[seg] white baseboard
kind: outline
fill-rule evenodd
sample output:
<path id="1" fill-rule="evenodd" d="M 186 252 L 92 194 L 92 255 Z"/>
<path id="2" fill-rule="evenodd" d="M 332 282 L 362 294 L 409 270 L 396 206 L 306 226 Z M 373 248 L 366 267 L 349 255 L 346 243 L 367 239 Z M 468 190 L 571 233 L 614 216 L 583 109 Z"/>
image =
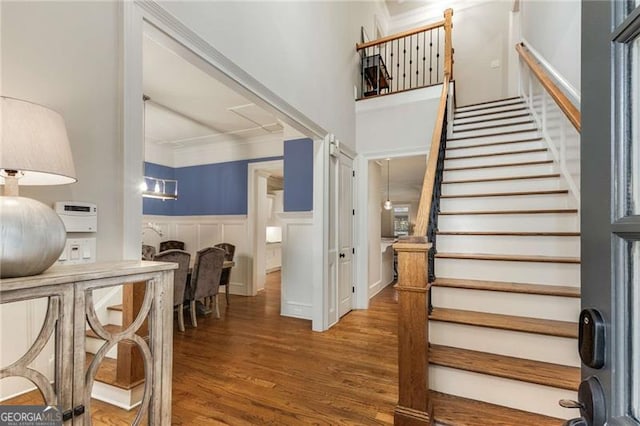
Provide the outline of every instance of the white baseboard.
<path id="1" fill-rule="evenodd" d="M 379 293 L 385 288 L 389 285 L 394 281 L 389 282 L 385 284 L 380 280 L 376 282 L 376 283 L 369 286 L 369 299 L 373 298 L 375 296 Z"/>
<path id="2" fill-rule="evenodd" d="M 144 393 L 144 383 L 141 384 L 129 390 L 122 389 L 99 381 L 94 381 L 91 397 L 126 410 L 130 410 L 141 404 Z"/>
<path id="3" fill-rule="evenodd" d="M 292 302 L 288 302 L 284 301 L 282 305 L 281 311 L 281 315 L 291 317 L 308 320 L 312 319 L 312 304 L 304 304 Z"/>

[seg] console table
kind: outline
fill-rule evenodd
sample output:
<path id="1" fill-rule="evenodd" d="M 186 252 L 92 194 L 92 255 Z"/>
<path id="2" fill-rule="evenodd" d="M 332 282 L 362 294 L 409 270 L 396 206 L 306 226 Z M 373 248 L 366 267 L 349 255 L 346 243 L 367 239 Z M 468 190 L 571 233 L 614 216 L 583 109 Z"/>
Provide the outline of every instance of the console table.
<path id="1" fill-rule="evenodd" d="M 177 264 L 145 261 L 123 261 L 69 266 L 54 266 L 40 275 L 0 280 L 0 304 L 39 299 L 47 299 L 47 312 L 39 334 L 29 349 L 16 361 L 0 370 L 0 379 L 13 376 L 23 377 L 33 382 L 42 394 L 45 404 L 61 407 L 65 425 L 78 424 L 91 424 L 91 393 L 96 373 L 107 352 L 122 341 L 132 342 L 138 347 L 144 362 L 144 393 L 137 415 L 131 424 L 140 424 L 145 420 L 148 425 L 171 425 L 172 336 L 173 328 L 173 269 L 177 268 Z M 146 288 L 140 312 L 131 324 L 119 331 L 109 331 L 99 320 L 94 299 L 94 291 L 134 282 L 145 282 Z M 31 363 L 43 350 L 53 335 L 54 345 L 54 369 L 55 379 L 52 383 L 45 375 L 31 367 Z M 87 324 L 104 342 L 91 361 L 87 364 L 85 341 Z M 135 333 L 147 322 L 149 330 L 148 340 Z M 0 341 L 0 346 L 10 343 Z"/>

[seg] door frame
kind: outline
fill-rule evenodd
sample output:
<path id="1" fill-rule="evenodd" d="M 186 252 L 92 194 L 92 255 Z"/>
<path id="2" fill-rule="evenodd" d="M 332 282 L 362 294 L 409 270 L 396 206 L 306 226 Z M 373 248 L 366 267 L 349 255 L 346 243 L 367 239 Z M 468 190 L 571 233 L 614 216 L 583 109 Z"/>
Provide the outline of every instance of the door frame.
<path id="1" fill-rule="evenodd" d="M 266 233 L 258 231 L 258 226 L 262 223 L 266 222 L 266 212 L 257 210 L 257 200 L 258 192 L 262 186 L 259 181 L 264 179 L 265 189 L 266 192 L 266 180 L 272 171 L 282 171 L 284 167 L 284 160 L 269 160 L 271 161 L 253 162 L 248 164 L 247 217 L 247 226 L 249 250 L 252 256 L 251 269 L 248 274 L 251 278 L 249 289 L 249 295 L 254 296 L 258 293 L 260 283 L 262 280 L 263 288 L 266 275 L 265 269 L 260 266 L 264 266 L 266 257 Z"/>
<path id="2" fill-rule="evenodd" d="M 124 188 L 122 200 L 122 218 L 123 258 L 139 260 L 140 255 L 142 210 L 140 183 L 143 178 L 144 147 L 142 138 L 143 92 L 142 46 L 145 24 L 150 25 L 151 29 L 166 37 L 167 46 L 207 74 L 232 88 L 260 107 L 269 111 L 285 123 L 302 133 L 315 138 L 324 138 L 328 132 L 249 74 L 163 8 L 160 3 L 152 0 L 135 0 L 118 3 L 121 18 L 119 23 L 122 35 L 120 64 L 122 72 L 120 99 L 123 164 L 122 184 Z"/>
<path id="3" fill-rule="evenodd" d="M 638 425 L 630 416 L 631 386 L 639 386 L 637 374 L 630 366 L 629 320 L 628 315 L 629 292 L 624 265 L 630 259 L 624 249 L 625 241 L 639 241 L 640 216 L 628 216 L 622 210 L 626 183 L 619 178 L 626 167 L 624 146 L 629 133 L 626 122 L 630 119 L 628 114 L 624 78 L 612 78 L 625 70 L 624 45 L 629 39 L 625 34 L 612 34 L 612 29 L 621 24 L 614 7 L 614 1 L 582 2 L 582 80 L 581 185 L 583 189 L 581 196 L 581 246 L 582 308 L 596 308 L 602 315 L 605 325 L 605 362 L 603 368 L 597 369 L 582 365 L 582 378 L 596 377 L 603 389 L 605 398 L 607 426 Z M 640 19 L 640 9 L 635 9 L 627 23 Z"/>
<path id="4" fill-rule="evenodd" d="M 424 155 L 428 156 L 428 146 L 423 149 L 388 150 L 359 154 L 356 160 L 356 178 L 357 192 L 362 195 L 357 198 L 356 209 L 356 234 L 359 238 L 355 240 L 356 249 L 356 253 L 363 253 L 358 257 L 356 265 L 354 309 L 368 309 L 370 299 L 369 295 L 368 250 L 369 241 L 368 232 L 369 221 L 368 210 L 368 205 L 369 201 L 368 192 L 369 181 L 368 168 L 369 161 L 379 160 L 389 158 L 398 158 L 411 156 Z"/>

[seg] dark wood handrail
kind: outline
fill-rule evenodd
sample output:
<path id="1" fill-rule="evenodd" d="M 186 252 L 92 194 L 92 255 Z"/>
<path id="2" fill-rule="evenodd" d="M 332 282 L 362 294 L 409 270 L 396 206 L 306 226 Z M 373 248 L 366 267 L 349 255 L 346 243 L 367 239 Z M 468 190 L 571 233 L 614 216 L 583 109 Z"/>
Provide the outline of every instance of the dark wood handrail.
<path id="1" fill-rule="evenodd" d="M 413 235 L 418 236 L 425 236 L 427 232 L 428 227 L 437 166 L 444 120 L 447 110 L 447 100 L 450 80 L 449 75 L 445 75 L 438 110 L 438 115 L 434 124 L 434 128 L 431 141 L 431 146 L 427 162 L 427 167 L 424 176 L 417 217 Z"/>
<path id="2" fill-rule="evenodd" d="M 356 50 L 358 51 L 370 47 L 375 46 L 406 37 L 426 31 L 441 27 L 444 27 L 446 21 L 442 20 L 434 23 L 413 29 L 398 33 L 375 40 L 363 43 L 356 44 Z"/>
<path id="3" fill-rule="evenodd" d="M 523 43 L 516 44 L 516 49 L 520 56 L 540 82 L 569 120 L 577 131 L 581 133 L 581 115 L 578 109 L 558 87 L 552 80 L 544 69 L 540 65 Z"/>

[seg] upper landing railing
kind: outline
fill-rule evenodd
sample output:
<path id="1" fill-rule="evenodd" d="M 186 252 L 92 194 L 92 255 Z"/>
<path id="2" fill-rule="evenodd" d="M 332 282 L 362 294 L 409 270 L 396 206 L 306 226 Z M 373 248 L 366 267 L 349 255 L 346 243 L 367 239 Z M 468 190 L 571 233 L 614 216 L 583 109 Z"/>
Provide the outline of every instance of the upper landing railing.
<path id="1" fill-rule="evenodd" d="M 453 80 L 453 50 L 451 41 L 452 19 L 453 9 L 447 9 L 444 13 L 444 19 L 440 21 L 418 28 L 371 41 L 357 44 L 356 48 L 361 58 L 361 69 L 360 90 L 358 99 L 400 92 L 444 83 L 444 75 L 449 74 L 449 80 Z"/>

